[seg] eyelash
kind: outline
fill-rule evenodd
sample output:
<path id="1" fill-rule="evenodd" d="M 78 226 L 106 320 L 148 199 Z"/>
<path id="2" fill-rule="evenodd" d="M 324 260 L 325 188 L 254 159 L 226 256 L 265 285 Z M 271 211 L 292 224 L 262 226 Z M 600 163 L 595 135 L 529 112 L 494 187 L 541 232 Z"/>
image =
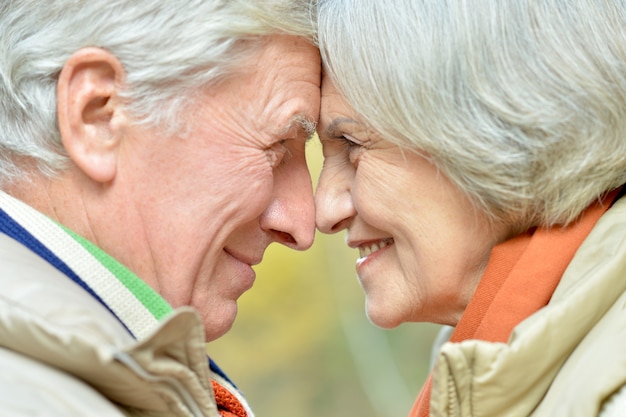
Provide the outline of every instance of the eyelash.
<path id="1" fill-rule="evenodd" d="M 363 145 L 349 135 L 342 134 L 335 137 L 335 138 L 344 148 L 346 155 L 352 165 L 358 166 L 360 160 L 364 150 L 366 149 Z"/>
<path id="2" fill-rule="evenodd" d="M 352 148 L 361 146 L 361 145 L 352 139 L 345 135 L 339 135 L 341 136 L 337 136 L 334 138 L 338 140 L 341 142 L 349 148 Z"/>

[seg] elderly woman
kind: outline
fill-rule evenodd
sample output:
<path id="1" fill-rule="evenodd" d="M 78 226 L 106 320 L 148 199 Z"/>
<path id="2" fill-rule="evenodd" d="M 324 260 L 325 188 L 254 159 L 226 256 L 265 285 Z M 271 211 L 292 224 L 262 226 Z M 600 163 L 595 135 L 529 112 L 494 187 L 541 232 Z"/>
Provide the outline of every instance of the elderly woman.
<path id="1" fill-rule="evenodd" d="M 449 342 L 441 347 L 431 374 L 411 411 L 411 416 L 583 416 L 610 415 L 626 408 L 626 201 L 619 198 L 626 179 L 626 5 L 624 1 L 558 0 L 463 1 L 367 0 L 321 0 L 318 11 L 319 43 L 325 70 L 319 131 L 325 160 L 316 195 L 317 227 L 327 234 L 346 229 L 348 245 L 360 251 L 356 269 L 366 296 L 368 318 L 379 327 L 391 328 L 405 322 L 432 322 L 455 326 Z"/>

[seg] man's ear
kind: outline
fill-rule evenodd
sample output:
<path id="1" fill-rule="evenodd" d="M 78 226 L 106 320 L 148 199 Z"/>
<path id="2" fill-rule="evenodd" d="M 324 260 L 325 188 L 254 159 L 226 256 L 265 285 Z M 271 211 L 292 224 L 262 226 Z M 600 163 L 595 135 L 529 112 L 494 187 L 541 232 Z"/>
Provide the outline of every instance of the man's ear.
<path id="1" fill-rule="evenodd" d="M 123 134 L 119 122 L 125 120 L 118 93 L 125 79 L 125 73 L 121 62 L 109 52 L 100 48 L 88 47 L 77 51 L 68 59 L 60 73 L 57 86 L 57 113 L 59 129 L 64 147 L 72 160 L 86 175 L 95 181 L 103 183 L 112 181 L 116 174 L 117 166 L 117 153 Z"/>

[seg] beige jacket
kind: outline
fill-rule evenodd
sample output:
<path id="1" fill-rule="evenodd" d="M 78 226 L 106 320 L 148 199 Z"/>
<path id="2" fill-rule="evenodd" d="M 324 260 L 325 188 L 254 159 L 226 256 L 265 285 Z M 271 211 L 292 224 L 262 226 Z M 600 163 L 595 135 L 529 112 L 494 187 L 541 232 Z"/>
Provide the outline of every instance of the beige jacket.
<path id="1" fill-rule="evenodd" d="M 437 356 L 434 369 L 430 408 L 432 416 L 509 417 L 526 416 L 586 417 L 595 416 L 626 416 L 626 300 L 626 198 L 622 198 L 602 217 L 579 249 L 564 275 L 549 304 L 516 327 L 508 343 L 492 343 L 475 340 L 444 344 Z"/>
<path id="2" fill-rule="evenodd" d="M 79 244 L 71 248 L 71 239 L 59 226 L 20 202 L 0 192 L 0 213 L 7 213 L 39 238 L 54 241 L 59 254 L 76 270 L 103 287 L 98 290 L 118 303 L 113 307 L 121 321 L 82 288 L 39 256 L 12 238 L 0 232 L 0 416 L 92 417 L 151 416 L 219 417 L 210 380 L 223 381 L 209 369 L 205 346 L 203 325 L 198 314 L 189 307 L 176 310 L 160 321 L 142 311 L 137 300 L 125 293 L 119 281 L 102 279 L 109 272 L 96 270 L 102 265 L 86 256 Z M 127 328 L 140 335 L 137 341 L 132 337 Z"/>

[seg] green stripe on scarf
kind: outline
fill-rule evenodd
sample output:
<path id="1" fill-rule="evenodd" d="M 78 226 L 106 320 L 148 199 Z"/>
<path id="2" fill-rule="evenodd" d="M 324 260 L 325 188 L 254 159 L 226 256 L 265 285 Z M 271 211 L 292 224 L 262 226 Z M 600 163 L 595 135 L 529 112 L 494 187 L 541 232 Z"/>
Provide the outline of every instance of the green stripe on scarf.
<path id="1" fill-rule="evenodd" d="M 60 225 L 64 230 L 89 252 L 123 284 L 146 308 L 157 320 L 161 319 L 173 311 L 171 306 L 155 291 L 141 279 L 128 269 L 93 243 L 62 225 Z"/>

